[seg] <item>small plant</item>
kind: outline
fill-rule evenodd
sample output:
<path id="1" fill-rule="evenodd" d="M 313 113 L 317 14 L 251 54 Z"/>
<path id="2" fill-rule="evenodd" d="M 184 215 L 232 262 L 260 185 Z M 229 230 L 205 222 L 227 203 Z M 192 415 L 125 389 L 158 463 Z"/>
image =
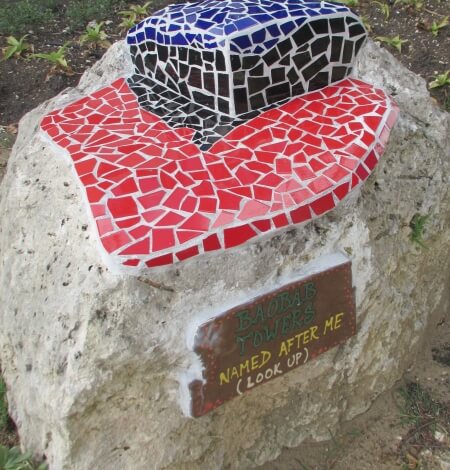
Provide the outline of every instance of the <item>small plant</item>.
<path id="1" fill-rule="evenodd" d="M 4 60 L 8 60 L 12 57 L 20 58 L 26 51 L 32 51 L 33 46 L 25 42 L 25 38 L 29 35 L 25 35 L 20 38 L 21 39 L 17 39 L 13 36 L 8 36 L 7 41 L 8 46 L 4 50 L 3 56 Z"/>
<path id="2" fill-rule="evenodd" d="M 432 34 L 432 35 L 436 37 L 439 33 L 440 30 L 444 28 L 449 24 L 448 17 L 449 16 L 446 16 L 439 22 L 438 23 L 434 22 L 431 24 L 430 30 Z"/>
<path id="3" fill-rule="evenodd" d="M 386 20 L 388 20 L 390 16 L 390 8 L 388 4 L 378 1 L 374 1 L 371 3 L 377 4 L 384 16 Z"/>
<path id="4" fill-rule="evenodd" d="M 401 53 L 402 49 L 402 45 L 407 42 L 409 41 L 407 40 L 402 40 L 398 35 L 396 36 L 391 38 L 383 36 L 377 36 L 376 39 L 393 47 L 399 51 Z"/>
<path id="5" fill-rule="evenodd" d="M 123 17 L 122 21 L 119 25 L 119 26 L 123 31 L 127 31 L 133 27 L 136 23 L 137 22 L 137 18 L 136 14 L 133 14 L 133 15 L 125 17 Z"/>
<path id="6" fill-rule="evenodd" d="M 401 424 L 409 427 L 407 434 L 402 439 L 399 445 L 399 449 L 404 455 L 406 462 L 411 458 L 410 449 L 413 448 L 419 456 L 422 450 L 443 447 L 445 446 L 435 438 L 437 431 L 441 432 L 447 436 L 450 431 L 450 409 L 445 403 L 441 403 L 434 399 L 427 390 L 422 387 L 419 383 L 411 382 L 399 390 L 401 401 L 398 406 L 400 410 Z M 416 461 L 414 466 L 409 466 L 406 468 L 419 468 Z"/>
<path id="7" fill-rule="evenodd" d="M 70 75 L 74 73 L 68 64 L 65 55 L 68 44 L 67 42 L 57 50 L 49 53 L 40 53 L 32 55 L 33 58 L 39 58 L 45 60 L 49 62 L 53 65 L 51 69 L 46 78 L 47 81 L 50 76 L 56 73 L 61 72 Z"/>
<path id="8" fill-rule="evenodd" d="M 105 31 L 101 29 L 104 23 L 102 22 L 98 23 L 94 23 L 86 27 L 86 33 L 80 36 L 80 43 L 87 43 L 91 47 L 96 47 L 94 48 L 102 47 L 106 49 L 112 44 L 107 40 L 108 37 Z"/>
<path id="9" fill-rule="evenodd" d="M 144 19 L 148 14 L 148 8 L 151 3 L 151 1 L 147 2 L 142 6 L 138 5 L 130 5 L 129 9 L 119 12 L 119 15 L 126 18 L 131 18 L 134 16 L 137 20 L 142 19 Z"/>
<path id="10" fill-rule="evenodd" d="M 137 5 L 131 5 L 128 10 L 119 11 L 119 15 L 122 17 L 122 21 L 119 26 L 120 26 L 122 30 L 126 31 L 130 29 L 140 20 L 145 18 L 148 14 L 148 8 L 151 3 L 152 2 L 148 2 L 141 6 Z"/>
<path id="11" fill-rule="evenodd" d="M 427 248 L 423 240 L 423 237 L 425 225 L 429 218 L 429 215 L 425 215 L 423 216 L 419 214 L 415 214 L 411 220 L 410 224 L 411 232 L 410 237 L 411 241 L 415 243 L 424 248 Z"/>
<path id="12" fill-rule="evenodd" d="M 450 70 L 449 70 L 442 74 L 438 74 L 434 80 L 429 83 L 429 87 L 430 89 L 443 87 L 443 86 L 450 85 L 450 79 L 449 74 L 450 76 Z"/>
<path id="13" fill-rule="evenodd" d="M 400 396 L 403 402 L 400 407 L 400 411 L 401 421 L 403 425 L 419 425 L 423 415 L 430 416 L 435 416 L 439 411 L 439 405 L 435 402 L 427 391 L 417 383 L 412 382 L 407 384 L 399 390 Z"/>
<path id="14" fill-rule="evenodd" d="M 0 470 L 47 470 L 47 466 L 44 462 L 36 466 L 33 462 L 32 458 L 30 453 L 21 453 L 20 449 L 16 447 L 8 448 L 4 446 L 0 445 Z"/>

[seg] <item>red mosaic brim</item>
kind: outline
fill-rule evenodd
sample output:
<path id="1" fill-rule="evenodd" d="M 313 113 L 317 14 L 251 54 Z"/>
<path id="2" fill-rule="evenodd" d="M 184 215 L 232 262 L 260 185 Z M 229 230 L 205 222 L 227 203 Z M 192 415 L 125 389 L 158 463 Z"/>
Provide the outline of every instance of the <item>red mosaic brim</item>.
<path id="1" fill-rule="evenodd" d="M 371 173 L 381 156 L 398 113 L 397 105 L 381 90 L 356 79 L 346 79 L 317 91 L 295 98 L 278 108 L 267 111 L 230 132 L 207 151 L 201 151 L 190 139 L 194 131 L 187 128 L 172 129 L 158 117 L 142 109 L 123 78 L 61 110 L 54 111 L 43 119 L 41 127 L 53 141 L 68 152 L 85 193 L 110 265 L 137 268 L 163 266 L 207 252 L 235 247 L 259 235 L 274 232 L 289 225 L 305 222 L 330 210 Z"/>

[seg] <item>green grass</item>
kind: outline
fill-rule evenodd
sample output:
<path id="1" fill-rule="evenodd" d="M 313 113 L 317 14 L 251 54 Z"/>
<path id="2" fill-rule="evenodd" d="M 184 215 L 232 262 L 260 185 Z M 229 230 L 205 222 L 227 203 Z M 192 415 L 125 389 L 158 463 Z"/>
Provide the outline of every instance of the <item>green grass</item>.
<path id="1" fill-rule="evenodd" d="M 45 25 L 54 18 L 54 14 L 53 10 L 56 6 L 56 0 L 20 0 L 12 3 L 0 2 L 0 34 L 26 33 L 30 29 L 34 27 Z"/>
<path id="2" fill-rule="evenodd" d="M 429 392 L 423 388 L 420 384 L 412 382 L 400 389 L 400 395 L 403 402 L 400 409 L 401 420 L 403 425 L 412 425 L 419 429 L 426 423 L 429 426 L 435 427 L 436 423 L 446 414 L 445 406 L 433 399 Z"/>
<path id="3" fill-rule="evenodd" d="M 408 428 L 407 434 L 403 436 L 398 448 L 402 452 L 406 463 L 408 453 L 410 448 L 414 448 L 419 455 L 421 450 L 442 447 L 442 443 L 436 440 L 436 432 L 438 431 L 448 436 L 450 433 L 450 410 L 449 405 L 438 401 L 424 388 L 418 383 L 410 382 L 399 390 L 400 399 L 399 408 L 400 412 L 401 424 Z"/>
<path id="4" fill-rule="evenodd" d="M 400 414 L 401 424 L 408 429 L 407 434 L 403 436 L 398 448 L 404 462 L 404 465 L 400 468 L 413 468 L 409 466 L 410 462 L 409 458 L 411 449 L 415 449 L 417 456 L 421 454 L 422 450 L 443 447 L 442 443 L 436 439 L 436 432 L 438 431 L 448 436 L 450 432 L 450 409 L 449 405 L 438 401 L 424 388 L 419 383 L 409 382 L 397 391 L 400 398 L 398 405 Z M 420 456 L 416 468 L 418 469 L 423 468 Z"/>
<path id="5" fill-rule="evenodd" d="M 29 452 L 22 453 L 19 447 L 15 447 L 9 448 L 5 446 L 0 445 L 0 470 L 48 470 L 48 466 L 45 462 L 38 464 L 33 461 L 31 453 Z"/>
<path id="6" fill-rule="evenodd" d="M 115 10 L 123 5 L 123 0 L 72 0 L 74 1 L 68 2 L 65 14 L 72 30 L 86 27 L 87 23 L 94 20 L 98 22 L 107 19 L 115 14 Z"/>
<path id="7" fill-rule="evenodd" d="M 115 16 L 118 10 L 126 6 L 130 0 L 19 0 L 11 2 L 6 0 L 0 0 L 0 34 L 25 34 L 31 29 L 38 27 L 49 25 L 50 23 L 63 17 L 62 22 L 69 25 L 72 30 L 84 29 L 89 22 L 94 20 L 98 22 L 102 20 L 110 19 Z"/>

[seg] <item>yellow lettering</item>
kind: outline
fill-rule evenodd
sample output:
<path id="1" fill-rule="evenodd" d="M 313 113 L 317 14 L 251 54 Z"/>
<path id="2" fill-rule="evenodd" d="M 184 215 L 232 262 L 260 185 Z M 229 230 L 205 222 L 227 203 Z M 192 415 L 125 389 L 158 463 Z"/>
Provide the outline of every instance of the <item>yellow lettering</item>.
<path id="1" fill-rule="evenodd" d="M 335 329 L 337 329 L 341 327 L 341 321 L 344 314 L 345 313 L 340 313 L 335 316 Z"/>
<path id="2" fill-rule="evenodd" d="M 292 337 L 293 338 L 289 338 L 287 341 L 289 352 L 290 352 L 294 342 L 294 338 Z"/>
<path id="3" fill-rule="evenodd" d="M 288 356 L 288 350 L 286 345 L 286 341 L 283 341 L 281 345 L 280 350 L 278 356 L 280 357 L 284 355 Z"/>
<path id="4" fill-rule="evenodd" d="M 220 372 L 219 377 L 219 382 L 220 386 L 227 384 L 233 379 L 240 378 L 246 374 L 248 374 L 255 369 L 259 369 L 265 365 L 270 361 L 271 357 L 271 352 L 267 351 L 261 351 L 260 353 L 255 355 L 236 366 L 229 368 L 225 371 Z"/>
<path id="5" fill-rule="evenodd" d="M 329 329 L 332 330 L 333 330 L 333 321 L 334 317 L 332 316 L 326 321 L 323 332 L 323 335 L 325 335 Z"/>
<path id="6" fill-rule="evenodd" d="M 268 351 L 261 351 L 262 361 L 259 367 L 260 368 L 264 366 L 270 359 L 271 357 L 271 353 Z"/>
<path id="7" fill-rule="evenodd" d="M 240 364 L 239 368 L 240 376 L 242 376 L 244 372 L 250 373 L 250 365 L 249 360 L 246 360 L 246 361 Z"/>
<path id="8" fill-rule="evenodd" d="M 223 372 L 220 373 L 220 386 L 224 384 L 224 383 L 228 384 L 229 383 L 230 375 L 229 377 L 230 371 L 229 367 L 227 370 L 227 375 Z"/>
<path id="9" fill-rule="evenodd" d="M 304 334 L 304 332 L 300 333 L 295 336 L 295 339 L 297 339 L 297 349 L 301 349 L 300 348 L 302 344 L 302 338 Z"/>
<path id="10" fill-rule="evenodd" d="M 303 344 L 306 344 L 310 342 L 310 330 L 308 329 L 303 332 L 304 337 L 303 342 Z"/>
<path id="11" fill-rule="evenodd" d="M 279 357 L 288 355 L 293 347 L 296 340 L 296 349 L 301 349 L 302 345 L 306 344 L 314 340 L 318 340 L 319 338 L 318 333 L 317 335 L 318 328 L 317 326 L 313 326 L 309 328 L 309 329 L 297 334 L 281 343 L 280 350 L 278 355 Z M 329 323 L 330 328 L 333 328 L 333 324 L 329 322 L 333 319 L 332 318 L 327 321 L 326 329 Z"/>
<path id="12" fill-rule="evenodd" d="M 330 317 L 326 322 L 324 326 L 324 329 L 323 334 L 325 335 L 329 329 L 330 330 L 332 331 L 341 327 L 342 318 L 344 315 L 344 313 L 339 313 L 335 315 Z"/>

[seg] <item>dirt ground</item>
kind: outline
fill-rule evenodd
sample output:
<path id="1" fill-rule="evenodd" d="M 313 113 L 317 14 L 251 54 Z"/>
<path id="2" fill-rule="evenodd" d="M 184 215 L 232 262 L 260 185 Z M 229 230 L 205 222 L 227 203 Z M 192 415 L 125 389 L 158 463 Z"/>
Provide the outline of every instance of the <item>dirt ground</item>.
<path id="1" fill-rule="evenodd" d="M 339 431 L 328 440 L 320 443 L 305 442 L 297 448 L 285 449 L 277 460 L 262 466 L 260 470 L 361 470 L 391 470 L 395 469 L 438 470 L 450 470 L 450 316 L 448 310 L 450 303 L 446 301 L 430 323 L 426 342 L 420 352 L 419 357 L 412 359 L 411 367 L 393 389 L 380 395 L 367 412 L 348 422 L 342 423 Z M 405 401 L 404 392 L 409 392 L 408 398 L 426 407 L 428 400 L 433 400 L 435 404 L 440 404 L 441 408 L 431 406 L 426 410 L 422 408 L 422 419 L 416 423 L 404 423 Z M 413 394 L 414 390 L 419 390 L 422 395 Z M 446 299 L 450 300 L 450 288 Z"/>
<path id="2" fill-rule="evenodd" d="M 450 469 L 450 317 L 447 303 L 430 323 L 429 340 L 423 347 L 419 357 L 412 361 L 410 369 L 392 390 L 381 395 L 366 413 L 349 422 L 342 424 L 338 432 L 327 441 L 320 443 L 306 442 L 294 449 L 285 449 L 277 460 L 262 467 L 263 470 L 321 470 L 326 469 L 347 470 L 351 468 L 358 470 L 422 469 L 427 470 Z M 49 66 L 40 61 L 19 59 L 0 61 L 0 182 L 3 177 L 14 138 L 15 126 L 25 113 L 69 86 L 75 86 L 84 70 L 100 58 L 104 51 L 100 48 L 90 49 L 76 42 L 83 29 L 71 30 L 62 20 L 67 1 L 56 8 L 54 20 L 45 26 L 33 27 L 15 35 L 29 34 L 27 40 L 35 46 L 35 52 L 48 52 L 70 41 L 67 56 L 74 75 L 57 74 L 47 78 Z M 379 2 L 362 0 L 356 8 L 370 27 L 372 38 L 400 36 L 405 41 L 401 53 L 386 43 L 382 44 L 407 67 L 423 77 L 427 82 L 450 69 L 450 26 L 442 28 L 435 37 L 429 30 L 432 23 L 441 21 L 450 11 L 449 0 L 425 0 L 420 8 L 416 8 L 420 0 L 404 0 L 396 5 L 388 4 L 390 17 L 386 19 Z M 92 19 L 107 21 L 105 28 L 111 43 L 125 36 L 120 30 L 117 11 L 110 11 L 106 16 Z M 416 423 L 404 423 L 405 390 L 412 401 L 432 403 L 431 410 L 418 407 Z M 432 95 L 439 106 L 450 112 L 450 86 L 432 90 Z M 5 46 L 8 33 L 0 30 L 0 47 Z M 14 444 L 14 436 L 9 435 L 8 442 L 0 436 L 0 444 Z M 159 8 L 170 2 L 164 0 L 155 2 Z M 0 7 L 9 1 L 0 0 Z M 419 390 L 420 400 L 413 392 Z M 138 1 L 121 3 L 144 3 Z"/>

